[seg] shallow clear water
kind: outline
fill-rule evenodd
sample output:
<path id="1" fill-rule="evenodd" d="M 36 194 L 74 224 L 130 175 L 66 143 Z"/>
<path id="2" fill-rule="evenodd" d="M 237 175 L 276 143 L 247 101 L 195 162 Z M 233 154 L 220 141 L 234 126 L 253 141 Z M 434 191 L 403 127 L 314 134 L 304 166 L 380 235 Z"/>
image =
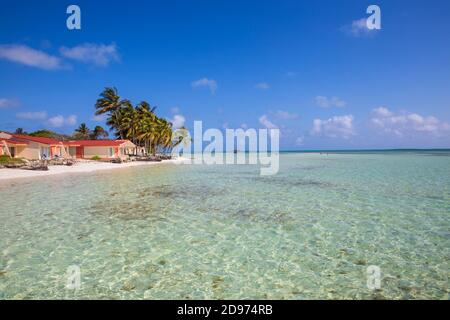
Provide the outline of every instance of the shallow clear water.
<path id="1" fill-rule="evenodd" d="M 257 166 L 234 165 L 222 166 L 175 165 L 144 166 L 103 172 L 0 182 L 0 299 L 78 298 L 219 299 L 294 299 L 333 298 L 342 299 L 363 298 L 374 299 L 391 298 L 400 299 L 429 298 L 448 299 L 449 290 L 450 226 L 450 153 L 393 153 L 319 154 L 287 153 L 280 155 L 280 172 L 274 176 L 261 177 Z M 372 291 L 366 287 L 368 265 L 380 266 L 382 273 L 381 290 Z M 75 291 L 64 288 L 67 281 L 66 270 L 72 264 L 81 268 L 81 288 Z"/>

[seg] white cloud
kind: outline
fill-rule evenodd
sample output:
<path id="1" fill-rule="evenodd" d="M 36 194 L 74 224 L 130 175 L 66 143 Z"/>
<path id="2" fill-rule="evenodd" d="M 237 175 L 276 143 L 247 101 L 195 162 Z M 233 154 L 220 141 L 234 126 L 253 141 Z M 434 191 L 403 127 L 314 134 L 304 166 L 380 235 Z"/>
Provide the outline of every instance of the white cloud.
<path id="1" fill-rule="evenodd" d="M 31 120 L 38 120 L 45 121 L 49 126 L 54 127 L 62 127 L 63 125 L 74 126 L 77 122 L 77 115 L 70 115 L 66 117 L 62 116 L 63 115 L 58 115 L 48 118 L 48 115 L 46 111 L 39 111 L 37 112 L 21 112 L 16 114 L 16 117 L 20 119 Z"/>
<path id="2" fill-rule="evenodd" d="M 177 129 L 183 127 L 185 123 L 185 117 L 183 115 L 177 114 L 176 114 L 170 122 L 172 123 L 174 129 Z"/>
<path id="3" fill-rule="evenodd" d="M 348 25 L 341 27 L 341 31 L 345 32 L 347 35 L 355 37 L 368 37 L 373 35 L 376 34 L 377 29 L 372 29 L 372 30 L 367 27 L 367 18 L 363 18 L 356 20 L 352 21 L 352 23 Z"/>
<path id="4" fill-rule="evenodd" d="M 260 82 L 262 83 L 257 83 L 255 86 L 256 89 L 264 90 L 268 90 L 270 87 L 270 85 L 269 84 L 265 82 Z"/>
<path id="5" fill-rule="evenodd" d="M 279 127 L 273 123 L 268 119 L 267 115 L 263 114 L 259 119 L 259 123 L 261 124 L 268 129 L 275 129 Z"/>
<path id="6" fill-rule="evenodd" d="M 0 98 L 0 109 L 5 108 L 15 107 L 19 106 L 20 103 L 19 102 L 17 99 L 14 99 Z"/>
<path id="7" fill-rule="evenodd" d="M 380 117 L 388 117 L 392 116 L 392 113 L 385 107 L 377 107 L 379 108 L 375 108 L 373 111 L 374 114 Z"/>
<path id="8" fill-rule="evenodd" d="M 113 43 L 109 45 L 90 43 L 85 43 L 71 48 L 65 47 L 60 47 L 60 54 L 67 58 L 82 62 L 87 63 L 93 64 L 97 66 L 107 66 L 110 62 L 119 60 L 119 56 L 116 45 Z"/>
<path id="9" fill-rule="evenodd" d="M 16 114 L 16 117 L 21 119 L 32 120 L 45 120 L 47 117 L 47 112 L 45 111 L 41 111 L 37 112 L 21 112 Z"/>
<path id="10" fill-rule="evenodd" d="M 21 64 L 42 69 L 47 70 L 54 70 L 58 69 L 62 67 L 61 61 L 58 57 L 52 56 L 42 51 L 34 49 L 24 45 L 0 45 L 0 59 L 4 59 Z"/>
<path id="11" fill-rule="evenodd" d="M 209 79 L 205 77 L 205 78 L 200 79 L 192 82 L 191 85 L 193 88 L 204 87 L 208 87 L 211 93 L 211 94 L 215 94 L 216 90 L 217 90 L 218 86 L 216 81 L 212 79 Z"/>
<path id="12" fill-rule="evenodd" d="M 61 115 L 57 115 L 48 119 L 47 121 L 50 126 L 58 128 L 63 126 L 66 125 L 72 126 L 76 124 L 77 118 L 75 115 L 71 115 L 67 117 L 67 118 Z"/>
<path id="13" fill-rule="evenodd" d="M 65 120 L 66 124 L 71 125 L 75 125 L 77 121 L 77 116 L 75 115 L 72 115 L 68 116 Z"/>
<path id="14" fill-rule="evenodd" d="M 99 115 L 94 115 L 91 119 L 92 121 L 101 122 L 106 121 L 106 120 L 108 116 L 105 114 L 101 114 Z"/>
<path id="15" fill-rule="evenodd" d="M 371 120 L 373 124 L 383 132 L 388 133 L 392 133 L 399 137 L 409 134 L 418 133 L 427 133 L 439 136 L 450 130 L 450 124 L 441 121 L 433 116 L 425 116 L 415 113 L 410 113 L 405 111 L 397 114 L 384 107 L 380 107 L 373 110 L 374 117 Z"/>
<path id="16" fill-rule="evenodd" d="M 326 120 L 314 119 L 313 123 L 313 127 L 310 133 L 314 135 L 329 137 L 334 138 L 342 138 L 347 139 L 356 134 L 353 124 L 354 117 L 351 115 L 345 115 L 343 116 L 335 116 Z"/>
<path id="17" fill-rule="evenodd" d="M 49 125 L 53 127 L 59 127 L 63 126 L 64 122 L 64 117 L 62 115 L 58 115 L 50 118 L 48 120 Z"/>
<path id="18" fill-rule="evenodd" d="M 294 113 L 291 113 L 287 111 L 279 110 L 275 112 L 275 116 L 280 119 L 283 120 L 289 120 L 298 118 L 298 114 Z"/>
<path id="19" fill-rule="evenodd" d="M 324 108 L 335 107 L 345 107 L 347 103 L 338 97 L 333 97 L 329 98 L 325 96 L 316 96 L 315 98 L 315 102 L 317 106 Z"/>

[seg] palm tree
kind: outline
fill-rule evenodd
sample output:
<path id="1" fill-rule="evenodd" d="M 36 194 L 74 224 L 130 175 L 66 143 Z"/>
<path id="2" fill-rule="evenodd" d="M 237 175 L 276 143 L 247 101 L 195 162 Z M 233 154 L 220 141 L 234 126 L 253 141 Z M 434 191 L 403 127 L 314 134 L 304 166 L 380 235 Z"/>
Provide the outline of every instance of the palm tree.
<path id="1" fill-rule="evenodd" d="M 102 97 L 97 100 L 95 106 L 96 110 L 95 114 L 98 115 L 104 114 L 108 114 L 107 124 L 113 128 L 116 135 L 122 139 L 124 139 L 123 133 L 120 128 L 121 124 L 121 110 L 125 107 L 131 106 L 130 100 L 123 99 L 119 96 L 116 87 L 106 87 L 100 95 Z"/>
<path id="2" fill-rule="evenodd" d="M 117 88 L 113 87 L 106 87 L 100 95 L 102 97 L 97 100 L 95 105 L 96 109 L 96 115 L 100 115 L 106 113 L 112 113 L 116 111 L 122 107 L 124 103 L 129 100 L 122 100 L 118 94 Z"/>
<path id="3" fill-rule="evenodd" d="M 76 129 L 75 130 L 74 138 L 77 140 L 85 140 L 90 138 L 90 134 L 91 132 L 90 130 L 85 123 L 81 123 L 79 127 Z"/>
<path id="4" fill-rule="evenodd" d="M 24 130 L 23 128 L 18 128 L 15 130 L 15 134 L 22 135 L 27 134 Z"/>
<path id="5" fill-rule="evenodd" d="M 108 137 L 108 133 L 104 128 L 100 126 L 96 126 L 92 132 L 91 134 L 91 138 L 94 140 L 100 139 L 104 139 Z"/>

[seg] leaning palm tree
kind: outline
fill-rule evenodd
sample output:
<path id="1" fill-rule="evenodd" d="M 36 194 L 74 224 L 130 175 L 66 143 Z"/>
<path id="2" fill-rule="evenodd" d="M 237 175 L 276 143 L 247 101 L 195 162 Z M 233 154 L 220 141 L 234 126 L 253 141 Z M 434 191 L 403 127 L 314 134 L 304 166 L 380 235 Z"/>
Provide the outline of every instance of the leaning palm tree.
<path id="1" fill-rule="evenodd" d="M 112 113 L 116 111 L 122 107 L 127 100 L 120 97 L 116 88 L 114 87 L 106 87 L 100 95 L 102 97 L 97 100 L 95 105 L 96 111 L 95 115 L 99 115 L 107 113 Z"/>
<path id="2" fill-rule="evenodd" d="M 156 137 L 156 131 L 157 129 L 155 121 L 156 117 L 145 116 L 141 119 L 140 123 L 140 127 L 139 132 L 137 138 L 141 143 L 141 147 L 144 147 L 145 151 L 149 153 L 153 152 L 152 151 L 153 143 L 155 141 Z"/>
<path id="3" fill-rule="evenodd" d="M 100 95 L 102 97 L 97 100 L 95 106 L 96 110 L 95 114 L 98 115 L 104 114 L 108 114 L 107 123 L 115 132 L 116 136 L 120 137 L 122 139 L 124 138 L 123 133 L 121 129 L 122 109 L 131 106 L 131 104 L 128 99 L 123 99 L 119 96 L 116 88 L 112 87 L 106 87 Z"/>
<path id="4" fill-rule="evenodd" d="M 138 127 L 139 117 L 135 108 L 130 104 L 121 108 L 119 112 L 120 116 L 120 122 L 117 128 L 122 138 L 131 140 L 134 144 Z"/>
<path id="5" fill-rule="evenodd" d="M 90 134 L 91 132 L 90 130 L 85 123 L 81 123 L 79 127 L 76 129 L 75 130 L 74 138 L 78 140 L 85 140 L 90 138 Z"/>
<path id="6" fill-rule="evenodd" d="M 154 134 L 154 138 L 151 144 L 152 153 L 154 156 L 157 152 L 159 150 L 163 151 L 170 147 L 172 139 L 172 124 L 164 118 L 156 118 Z"/>

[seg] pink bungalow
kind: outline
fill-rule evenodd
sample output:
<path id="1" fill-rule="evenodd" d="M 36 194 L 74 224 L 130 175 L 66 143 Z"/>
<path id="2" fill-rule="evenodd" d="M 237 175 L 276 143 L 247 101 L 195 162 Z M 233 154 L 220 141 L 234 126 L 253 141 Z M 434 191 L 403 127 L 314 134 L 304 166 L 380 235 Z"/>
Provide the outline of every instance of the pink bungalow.
<path id="1" fill-rule="evenodd" d="M 12 157 L 30 159 L 51 159 L 55 157 L 62 157 L 65 153 L 65 149 L 63 143 L 55 139 L 50 138 L 36 137 L 25 135 L 12 134 L 4 132 L 0 132 L 0 155 L 7 155 Z"/>
<path id="2" fill-rule="evenodd" d="M 128 140 L 75 140 L 63 143 L 68 147 L 69 153 L 72 157 L 89 159 L 93 157 L 99 157 L 103 159 L 123 158 L 132 153 L 136 145 Z"/>

